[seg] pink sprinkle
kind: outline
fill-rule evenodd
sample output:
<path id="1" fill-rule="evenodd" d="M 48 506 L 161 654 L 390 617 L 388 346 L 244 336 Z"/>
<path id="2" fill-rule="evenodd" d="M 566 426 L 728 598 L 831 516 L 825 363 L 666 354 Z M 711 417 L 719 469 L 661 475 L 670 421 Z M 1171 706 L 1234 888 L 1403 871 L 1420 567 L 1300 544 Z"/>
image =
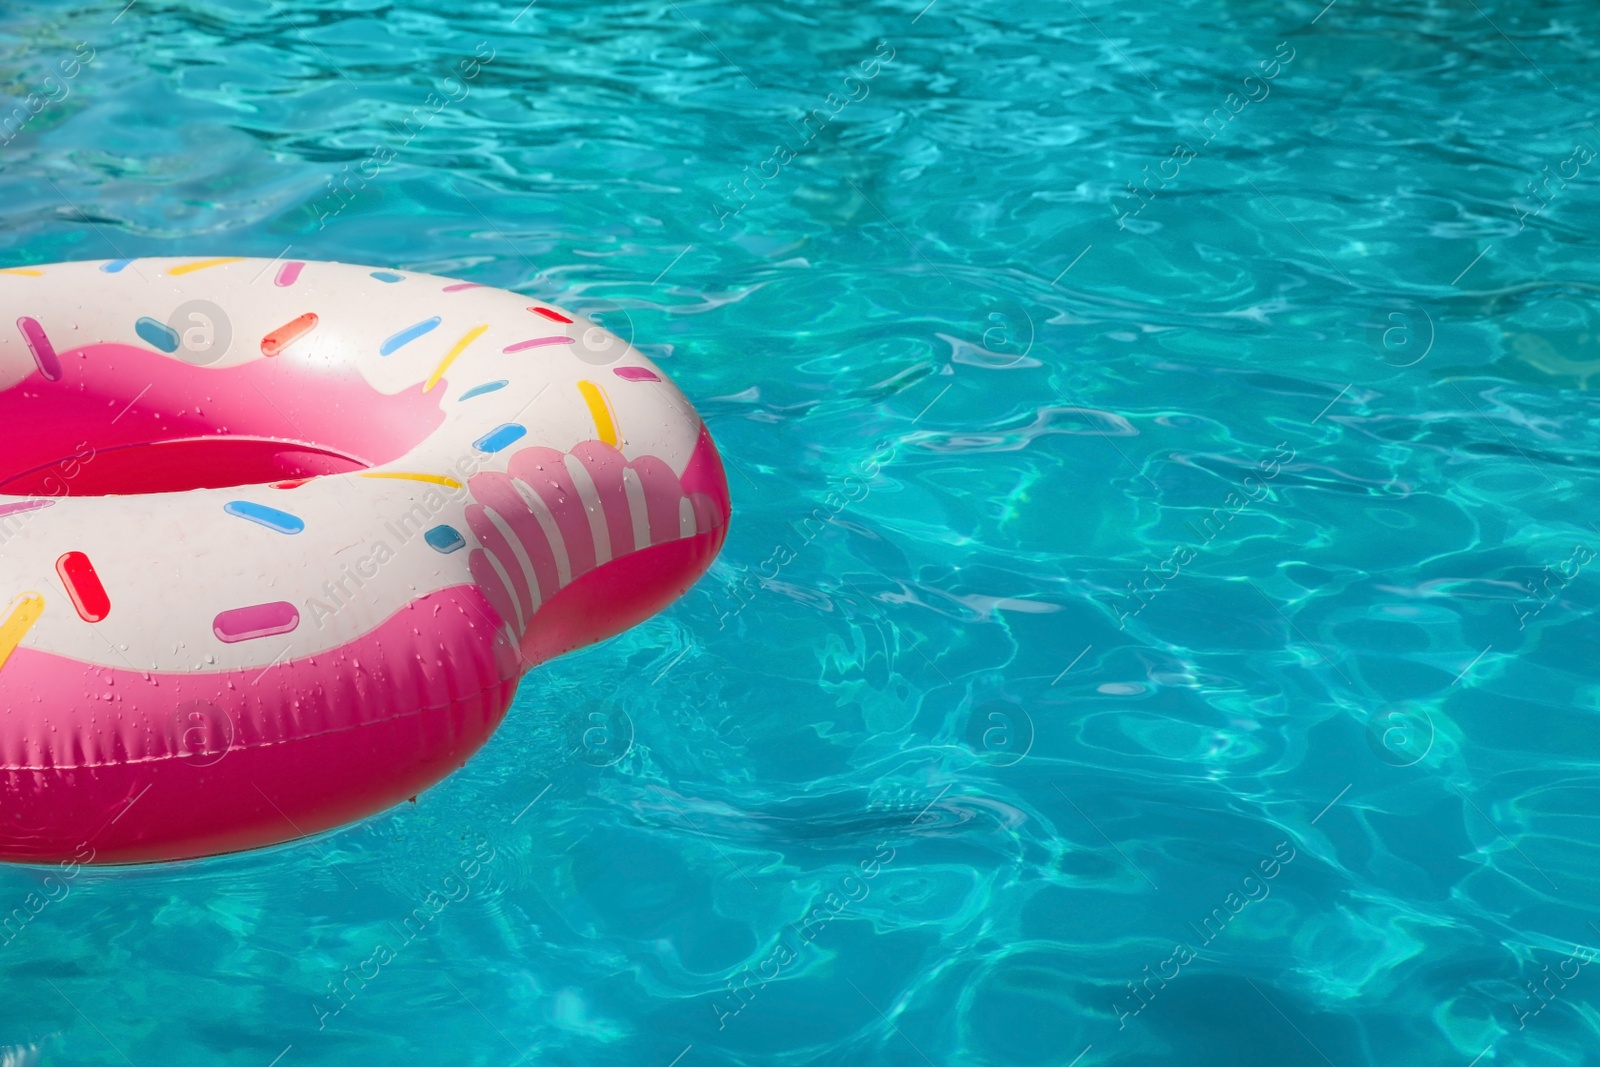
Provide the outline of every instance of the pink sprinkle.
<path id="1" fill-rule="evenodd" d="M 445 287 L 442 291 L 448 293 L 484 287 L 478 283 L 458 283 Z"/>
<path id="2" fill-rule="evenodd" d="M 632 366 L 614 367 L 614 373 L 625 380 L 634 382 L 645 381 L 661 381 L 660 377 L 648 368 Z"/>
<path id="3" fill-rule="evenodd" d="M 61 377 L 61 365 L 56 352 L 39 322 L 32 318 L 24 316 L 17 320 L 17 324 L 32 354 L 41 374 L 46 380 L 55 381 Z"/>
<path id="4" fill-rule="evenodd" d="M 574 339 L 567 336 L 550 336 L 518 342 L 506 347 L 503 352 L 510 353 L 557 344 L 569 344 L 574 343 Z"/>
<path id="5" fill-rule="evenodd" d="M 213 633 L 221 642 L 232 643 L 290 632 L 296 628 L 300 620 L 299 612 L 293 604 L 283 601 L 259 604 L 223 611 L 214 618 Z"/>
<path id="6" fill-rule="evenodd" d="M 0 506 L 0 518 L 8 517 L 15 514 L 29 512 L 50 506 L 54 501 L 50 499 L 38 499 L 34 500 L 27 500 Z"/>
<path id="7" fill-rule="evenodd" d="M 280 269 L 274 283 L 279 287 L 288 287 L 293 285 L 298 278 L 305 264 L 303 261 L 288 261 Z"/>

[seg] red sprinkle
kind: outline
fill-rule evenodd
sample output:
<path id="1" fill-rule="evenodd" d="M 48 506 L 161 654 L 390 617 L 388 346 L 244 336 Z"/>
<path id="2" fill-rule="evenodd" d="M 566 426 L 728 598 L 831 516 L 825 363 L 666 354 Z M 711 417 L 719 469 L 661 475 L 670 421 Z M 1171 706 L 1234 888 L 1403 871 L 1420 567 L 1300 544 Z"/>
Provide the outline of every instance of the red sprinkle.
<path id="1" fill-rule="evenodd" d="M 96 623 L 106 618 L 110 610 L 110 600 L 99 577 L 87 555 L 77 550 L 63 555 L 56 561 L 56 569 L 80 617 L 91 623 Z"/>
<path id="2" fill-rule="evenodd" d="M 532 312 L 536 313 L 550 320 L 566 324 L 571 324 L 573 320 L 551 309 L 536 306 L 526 309 Z"/>
<path id="3" fill-rule="evenodd" d="M 319 321 L 316 313 L 306 313 L 279 327 L 262 338 L 261 349 L 264 356 L 273 356 L 279 354 L 284 348 L 315 328 Z"/>

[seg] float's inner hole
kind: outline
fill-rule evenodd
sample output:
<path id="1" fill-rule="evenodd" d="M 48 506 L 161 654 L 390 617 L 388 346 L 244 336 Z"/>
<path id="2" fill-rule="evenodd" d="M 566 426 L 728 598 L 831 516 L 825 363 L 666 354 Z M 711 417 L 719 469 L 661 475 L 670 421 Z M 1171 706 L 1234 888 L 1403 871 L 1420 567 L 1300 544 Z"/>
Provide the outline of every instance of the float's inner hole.
<path id="1" fill-rule="evenodd" d="M 366 469 L 367 462 L 324 447 L 262 438 L 219 436 L 96 446 L 87 441 L 67 446 L 72 450 L 30 470 L 16 471 L 14 465 L 0 458 L 0 494 L 35 496 L 84 496 L 145 494 L 265 483 Z"/>
<path id="2" fill-rule="evenodd" d="M 199 367 L 132 345 L 104 342 L 66 351 L 36 366 L 28 356 L 29 373 L 7 389 L 0 384 L 0 426 L 7 428 L 0 454 L 0 494 L 38 496 L 132 495 L 259 484 L 355 471 L 396 460 L 426 439 L 444 420 L 438 401 L 444 390 L 424 394 L 419 385 L 395 394 L 380 393 L 351 366 L 327 360 L 314 365 L 282 355 L 223 367 Z M 13 369 L 0 357 L 0 372 Z M 0 356 L 17 356 L 0 345 Z"/>

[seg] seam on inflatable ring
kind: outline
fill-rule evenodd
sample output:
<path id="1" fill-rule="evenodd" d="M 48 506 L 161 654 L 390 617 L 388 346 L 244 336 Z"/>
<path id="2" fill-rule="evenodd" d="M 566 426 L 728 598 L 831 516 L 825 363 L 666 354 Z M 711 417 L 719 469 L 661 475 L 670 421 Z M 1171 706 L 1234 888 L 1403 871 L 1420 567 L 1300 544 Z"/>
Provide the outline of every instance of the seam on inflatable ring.
<path id="1" fill-rule="evenodd" d="M 485 687 L 475 693 L 443 705 L 434 705 L 376 720 L 338 727 L 283 740 L 231 746 L 223 751 L 222 756 L 206 766 L 215 766 L 228 754 L 235 751 L 245 751 L 294 743 L 417 717 L 462 703 L 469 699 L 481 700 L 484 694 L 497 687 L 513 682 L 520 687 L 521 677 L 501 681 Z M 192 758 L 176 753 L 122 760 L 90 763 L 56 764 L 45 766 L 0 764 L 0 772 L 23 771 L 63 771 L 131 766 L 175 759 Z"/>

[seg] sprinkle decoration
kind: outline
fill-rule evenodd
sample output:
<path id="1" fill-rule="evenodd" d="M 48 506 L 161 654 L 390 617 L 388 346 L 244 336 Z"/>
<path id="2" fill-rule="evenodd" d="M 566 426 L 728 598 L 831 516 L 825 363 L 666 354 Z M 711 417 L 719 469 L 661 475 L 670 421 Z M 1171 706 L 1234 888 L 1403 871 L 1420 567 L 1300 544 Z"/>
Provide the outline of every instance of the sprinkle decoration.
<path id="1" fill-rule="evenodd" d="M 465 541 L 462 535 L 452 526 L 442 524 L 429 529 L 424 535 L 424 540 L 430 547 L 443 554 L 450 554 L 465 546 Z"/>
<path id="2" fill-rule="evenodd" d="M 568 336 L 557 335 L 532 339 L 514 343 L 504 348 L 503 351 L 508 354 L 536 348 L 559 344 L 572 344 L 575 340 Z"/>
<path id="3" fill-rule="evenodd" d="M 453 489 L 462 489 L 462 483 L 452 477 L 416 472 L 367 470 L 359 473 L 360 477 L 375 479 L 387 479 L 415 481 L 444 486 Z"/>
<path id="4" fill-rule="evenodd" d="M 214 617 L 213 634 L 224 643 L 233 643 L 291 632 L 298 627 L 300 619 L 298 610 L 291 602 L 279 601 L 225 610 Z"/>
<path id="5" fill-rule="evenodd" d="M 47 381 L 55 381 L 60 379 L 62 372 L 61 364 L 58 355 L 40 323 L 31 317 L 24 316 L 17 320 L 17 324 L 41 374 Z"/>
<path id="6" fill-rule="evenodd" d="M 35 499 L 0 505 L 0 519 L 17 514 L 29 512 L 48 507 L 54 504 L 54 499 Z"/>
<path id="7" fill-rule="evenodd" d="M 462 401 L 499 390 L 509 384 L 507 380 L 503 379 L 481 384 L 471 388 L 462 393 L 458 399 Z"/>
<path id="8" fill-rule="evenodd" d="M 263 337 L 260 346 L 263 355 L 270 357 L 278 354 L 287 346 L 315 329 L 319 321 L 318 316 L 314 313 L 306 313 L 277 328 Z"/>
<path id="9" fill-rule="evenodd" d="M 473 447 L 482 452 L 490 454 L 499 452 L 523 437 L 527 432 L 525 427 L 514 423 L 507 423 L 497 427 L 473 443 Z"/>
<path id="10" fill-rule="evenodd" d="M 162 322 L 149 317 L 143 317 L 136 321 L 135 332 L 139 337 L 161 351 L 169 354 L 175 352 L 179 346 L 179 338 L 176 331 Z"/>
<path id="11" fill-rule="evenodd" d="M 381 344 L 379 350 L 380 355 L 387 357 L 404 346 L 427 334 L 439 326 L 442 320 L 439 316 L 435 316 L 414 324 L 392 335 Z"/>
<path id="12" fill-rule="evenodd" d="M 175 266 L 168 270 L 168 275 L 176 277 L 219 266 L 242 261 L 243 257 L 225 257 L 192 262 Z"/>
<path id="13" fill-rule="evenodd" d="M 79 616 L 86 622 L 97 623 L 107 617 L 111 608 L 110 600 L 101 580 L 88 556 L 79 550 L 63 554 L 56 562 L 56 570 Z"/>
<path id="14" fill-rule="evenodd" d="M 305 523 L 300 517 L 273 507 L 241 500 L 228 502 L 223 509 L 227 514 L 258 524 L 276 532 L 288 535 L 298 534 L 305 529 Z"/>
<path id="15" fill-rule="evenodd" d="M 456 342 L 430 375 L 423 387 L 423 392 L 429 392 L 435 387 L 446 371 L 462 352 L 487 330 L 487 324 L 480 324 L 467 332 Z"/>
<path id="16" fill-rule="evenodd" d="M 598 439 L 613 447 L 619 447 L 620 441 L 617 431 L 615 418 L 609 400 L 602 387 L 590 380 L 580 380 L 577 385 L 595 423 Z"/>
<path id="17" fill-rule="evenodd" d="M 40 593 L 29 591 L 21 594 L 13 601 L 3 622 L 0 622 L 0 667 L 2 667 L 44 611 L 45 599 Z"/>

